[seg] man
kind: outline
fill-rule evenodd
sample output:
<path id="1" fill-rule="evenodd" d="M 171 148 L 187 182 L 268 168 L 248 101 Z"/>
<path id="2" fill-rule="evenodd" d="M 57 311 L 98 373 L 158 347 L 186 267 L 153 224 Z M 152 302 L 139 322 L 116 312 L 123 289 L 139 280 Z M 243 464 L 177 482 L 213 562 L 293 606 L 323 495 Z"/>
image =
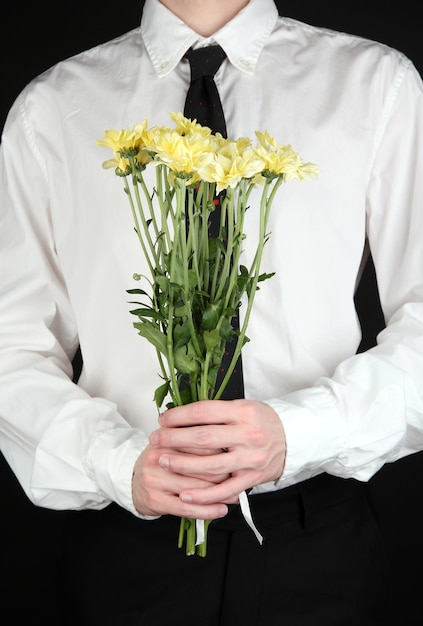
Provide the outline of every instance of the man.
<path id="1" fill-rule="evenodd" d="M 146 0 L 140 29 L 56 66 L 28 86 L 11 109 L 2 140 L 0 329 L 0 398 L 3 451 L 30 499 L 42 507 L 73 510 L 65 536 L 63 558 L 64 623 L 230 625 L 236 624 L 385 624 L 389 614 L 389 585 L 382 545 L 361 487 L 383 464 L 422 449 L 422 314 L 423 252 L 420 240 L 421 150 L 417 147 L 422 98 L 422 81 L 407 58 L 385 46 L 280 18 L 272 0 L 186 2 Z M 157 419 L 152 393 L 157 385 L 154 350 L 133 334 L 125 293 L 135 268 L 142 264 L 119 183 L 100 169 L 104 156 L 94 143 L 106 128 L 127 128 L 146 117 L 152 124 L 167 124 L 169 111 L 182 111 L 190 76 L 185 50 L 218 42 L 228 55 L 216 76 L 230 137 L 247 136 L 266 129 L 322 168 L 318 181 L 285 187 L 274 204 L 264 265 L 277 274 L 260 288 L 247 332 L 251 340 L 243 352 L 245 400 L 206 402 L 172 409 Z M 356 355 L 361 336 L 352 299 L 369 242 L 372 251 L 387 327 L 372 350 Z M 207 558 L 188 557 L 175 546 L 180 516 L 211 520 Z M 239 495 L 247 490 L 254 522 L 265 540 L 260 545 L 237 506 Z M 78 385 L 73 385 L 71 363 L 79 342 L 85 363 Z M 247 231 L 246 255 L 254 233 Z"/>

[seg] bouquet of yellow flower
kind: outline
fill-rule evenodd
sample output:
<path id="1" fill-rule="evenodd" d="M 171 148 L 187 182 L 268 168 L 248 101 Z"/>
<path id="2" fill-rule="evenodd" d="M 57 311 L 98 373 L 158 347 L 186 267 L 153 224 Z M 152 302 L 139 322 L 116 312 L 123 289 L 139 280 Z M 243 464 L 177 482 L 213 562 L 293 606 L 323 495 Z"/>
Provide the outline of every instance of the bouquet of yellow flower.
<path id="1" fill-rule="evenodd" d="M 259 283 L 271 277 L 274 273 L 259 273 L 263 250 L 268 238 L 267 227 L 271 205 L 281 182 L 293 179 L 312 179 L 318 175 L 318 166 L 304 162 L 289 145 L 278 145 L 268 132 L 256 132 L 257 142 L 254 146 L 250 138 L 227 139 L 179 113 L 169 113 L 176 127 L 149 127 L 146 120 L 129 130 L 107 130 L 97 144 L 112 149 L 113 158 L 102 163 L 104 168 L 113 168 L 117 176 L 121 177 L 128 198 L 137 236 L 149 268 L 149 276 L 134 275 L 135 280 L 144 280 L 147 287 L 130 289 L 128 293 L 142 297 L 131 313 L 137 317 L 133 327 L 156 348 L 162 382 L 155 391 L 154 400 L 159 411 L 167 397 L 167 408 L 205 399 L 218 399 L 226 386 L 243 346 L 248 340 L 246 332 L 255 294 Z M 252 189 L 257 185 L 262 185 L 260 207 L 253 209 L 257 216 L 258 244 L 250 268 L 241 264 L 244 219 Z M 206 556 L 207 520 L 201 541 L 196 541 L 196 520 L 182 518 L 178 544 L 181 548 L 186 534 L 186 553 Z M 218 389 L 215 383 L 227 341 L 236 341 L 233 359 Z M 209 237 L 210 214 L 216 206 L 213 198 L 222 193 L 220 228 L 217 237 Z M 231 321 L 245 297 L 246 307 L 241 328 L 234 331 Z M 142 175 L 146 167 L 155 167 L 155 187 L 149 190 Z"/>

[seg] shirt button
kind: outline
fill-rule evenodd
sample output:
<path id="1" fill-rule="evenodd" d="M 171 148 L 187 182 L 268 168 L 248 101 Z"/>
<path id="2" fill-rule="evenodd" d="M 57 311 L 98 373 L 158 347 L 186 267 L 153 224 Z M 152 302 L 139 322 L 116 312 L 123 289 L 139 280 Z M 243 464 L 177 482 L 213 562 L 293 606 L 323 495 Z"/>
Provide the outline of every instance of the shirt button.
<path id="1" fill-rule="evenodd" d="M 164 70 L 169 67 L 169 62 L 162 62 L 160 66 L 162 70 Z"/>
<path id="2" fill-rule="evenodd" d="M 250 67 L 250 62 L 248 60 L 244 59 L 242 61 L 241 59 L 241 64 L 246 68 Z"/>

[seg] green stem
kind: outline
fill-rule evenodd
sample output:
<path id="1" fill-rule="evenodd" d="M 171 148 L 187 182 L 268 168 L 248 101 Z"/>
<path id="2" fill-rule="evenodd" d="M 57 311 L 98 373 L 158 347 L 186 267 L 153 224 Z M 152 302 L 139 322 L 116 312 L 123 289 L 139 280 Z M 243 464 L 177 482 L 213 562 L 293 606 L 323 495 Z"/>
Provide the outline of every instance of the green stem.
<path id="1" fill-rule="evenodd" d="M 173 346 L 174 297 L 174 289 L 173 285 L 177 284 L 176 267 L 178 263 L 178 257 L 181 238 L 181 229 L 185 238 L 185 187 L 178 184 L 176 196 L 176 210 L 173 217 L 174 229 L 174 242 L 171 250 L 169 280 L 168 324 L 167 343 L 167 356 L 169 367 L 169 374 L 173 391 L 177 400 L 177 405 L 182 405 L 182 400 L 179 391 L 175 369 Z"/>
<path id="2" fill-rule="evenodd" d="M 244 316 L 243 323 L 238 336 L 237 343 L 233 356 L 222 382 L 214 397 L 215 399 L 219 399 L 229 380 L 242 349 L 244 342 L 255 295 L 260 274 L 260 267 L 265 241 L 266 231 L 271 205 L 277 190 L 282 182 L 282 177 L 277 177 L 268 199 L 267 196 L 267 191 L 272 182 L 266 181 L 262 194 L 260 205 L 259 232 L 259 238 L 256 251 L 250 271 L 251 282 L 246 312 Z"/>
<path id="3" fill-rule="evenodd" d="M 202 290 L 202 282 L 203 278 L 201 270 L 201 263 L 200 259 L 201 251 L 201 244 L 198 220 L 194 218 L 198 215 L 198 209 L 194 200 L 194 190 L 192 187 L 188 189 L 188 200 L 187 204 L 188 222 L 187 251 L 187 256 L 189 259 L 189 266 L 195 271 L 197 286 L 197 290 Z"/>
<path id="4" fill-rule="evenodd" d="M 202 182 L 200 185 L 200 189 L 197 195 L 198 207 L 201 207 L 201 227 L 199 243 L 200 254 L 199 261 L 203 269 L 202 272 L 202 285 L 205 292 L 210 293 L 209 288 L 210 275 L 209 246 L 208 223 L 210 214 L 209 207 L 210 190 L 211 184 Z"/>
<path id="5" fill-rule="evenodd" d="M 195 519 L 188 519 L 188 526 L 186 540 L 186 554 L 190 556 L 196 554 L 196 548 L 195 544 L 196 538 L 196 523 Z"/>
<path id="6" fill-rule="evenodd" d="M 205 557 L 207 553 L 207 540 L 208 528 L 211 520 L 204 520 L 204 540 L 200 545 L 195 545 L 196 539 L 196 520 L 194 519 L 182 517 L 180 520 L 180 524 L 178 538 L 178 548 L 182 548 L 185 538 L 186 544 L 186 555 L 190 556 L 195 555 L 202 557 Z"/>
<path id="7" fill-rule="evenodd" d="M 202 352 L 197 337 L 197 331 L 194 324 L 192 312 L 192 291 L 189 280 L 189 269 L 195 253 L 196 245 L 189 246 L 189 242 L 197 241 L 193 218 L 190 222 L 194 226 L 189 228 L 188 237 L 186 231 L 186 222 L 183 218 L 180 223 L 180 245 L 182 253 L 182 257 L 184 290 L 186 298 L 186 312 L 190 330 L 190 334 L 193 346 L 198 357 L 202 359 Z M 189 190 L 188 205 L 188 211 L 192 214 L 192 203 L 193 195 L 192 190 Z M 186 197 L 185 193 L 178 197 L 178 201 L 186 203 Z M 198 281 L 198 273 L 197 278 Z"/>
<path id="8" fill-rule="evenodd" d="M 224 308 L 227 308 L 230 303 L 235 308 L 242 294 L 238 293 L 238 275 L 240 260 L 242 249 L 244 221 L 245 221 L 245 213 L 247 209 L 248 191 L 247 192 L 249 181 L 242 180 L 239 187 L 239 192 L 237 198 L 237 203 L 236 216 L 234 222 L 234 232 L 232 248 L 232 258 L 231 271 L 229 279 L 229 287 L 226 294 Z M 248 188 L 251 189 L 252 185 Z"/>
<path id="9" fill-rule="evenodd" d="M 165 249 L 166 251 L 170 249 L 172 245 L 172 239 L 168 225 L 168 218 L 169 214 L 172 210 L 172 199 L 174 196 L 174 190 L 169 187 L 168 176 L 169 172 L 168 168 L 163 165 L 158 165 L 156 168 L 156 174 L 157 196 L 159 204 L 161 218 L 160 231 L 165 238 L 166 244 Z"/>
<path id="10" fill-rule="evenodd" d="M 134 185 L 133 186 L 137 204 L 138 214 L 141 220 L 142 225 L 145 238 L 152 257 L 156 266 L 158 265 L 158 261 L 156 249 L 151 237 L 149 226 L 145 217 L 143 206 L 140 195 L 139 190 L 139 183 L 144 190 L 144 194 L 147 200 L 147 204 L 151 204 L 151 199 L 146 189 L 143 177 L 139 174 L 139 178 L 136 174 L 133 178 Z"/>
<path id="11" fill-rule="evenodd" d="M 138 218 L 137 213 L 133 199 L 128 182 L 126 176 L 124 179 L 124 187 L 128 197 L 132 215 L 134 221 L 136 233 L 144 254 L 147 263 L 151 274 L 153 277 L 153 267 L 148 250 L 145 244 Z M 134 186 L 136 186 L 136 182 L 134 182 Z"/>
<path id="12" fill-rule="evenodd" d="M 196 554 L 201 557 L 205 557 L 207 553 L 207 543 L 208 527 L 210 523 L 211 520 L 205 520 L 204 523 L 204 541 L 200 544 L 196 546 Z"/>
<path id="13" fill-rule="evenodd" d="M 216 246 L 216 250 L 214 262 L 214 269 L 209 295 L 210 293 L 210 302 L 215 301 L 216 297 L 216 289 L 219 282 L 222 278 L 221 273 L 219 273 L 222 264 L 221 259 L 222 254 L 222 249 L 220 245 Z M 220 226 L 219 230 L 218 239 L 220 239 L 220 234 L 223 230 L 225 226 L 226 220 L 226 213 L 223 206 L 221 206 L 220 217 Z M 214 193 L 214 185 L 211 189 Z M 227 245 L 226 247 L 226 254 L 227 252 Z"/>
<path id="14" fill-rule="evenodd" d="M 153 227 L 155 236 L 157 242 L 160 238 L 160 232 L 155 211 L 154 209 L 153 200 L 151 195 L 147 187 L 143 176 L 141 176 L 139 181 L 145 197 L 147 201 L 151 223 Z"/>
<path id="15" fill-rule="evenodd" d="M 208 399 L 208 388 L 209 390 L 208 381 L 208 377 L 210 361 L 212 355 L 207 349 L 206 353 L 201 371 L 201 378 L 200 399 Z"/>
<path id="16" fill-rule="evenodd" d="M 224 260 L 220 275 L 219 274 L 218 288 L 214 297 L 215 300 L 219 300 L 224 289 L 231 291 L 231 285 L 228 290 L 227 280 L 226 280 L 231 273 L 231 265 L 233 266 L 232 260 L 234 240 L 234 208 L 233 204 L 234 194 L 232 189 L 228 189 L 222 205 L 222 221 L 226 219 L 227 227 L 227 238 L 225 248 Z"/>

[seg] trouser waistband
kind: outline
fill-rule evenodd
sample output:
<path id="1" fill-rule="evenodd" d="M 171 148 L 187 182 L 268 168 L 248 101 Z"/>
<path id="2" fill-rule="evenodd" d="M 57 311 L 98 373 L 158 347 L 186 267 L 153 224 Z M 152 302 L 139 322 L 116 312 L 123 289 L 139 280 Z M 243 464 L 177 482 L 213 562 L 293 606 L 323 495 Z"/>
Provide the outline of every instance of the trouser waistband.
<path id="1" fill-rule="evenodd" d="M 324 473 L 317 476 L 278 490 L 266 493 L 248 496 L 252 516 L 257 528 L 261 525 L 267 526 L 276 523 L 281 523 L 298 518 L 304 526 L 315 512 L 325 509 L 352 497 L 359 497 L 364 494 L 365 484 L 353 479 L 344 479 Z M 248 528 L 239 506 L 230 507 L 228 515 L 212 523 L 216 526 L 225 530 L 231 529 L 239 530 Z"/>

